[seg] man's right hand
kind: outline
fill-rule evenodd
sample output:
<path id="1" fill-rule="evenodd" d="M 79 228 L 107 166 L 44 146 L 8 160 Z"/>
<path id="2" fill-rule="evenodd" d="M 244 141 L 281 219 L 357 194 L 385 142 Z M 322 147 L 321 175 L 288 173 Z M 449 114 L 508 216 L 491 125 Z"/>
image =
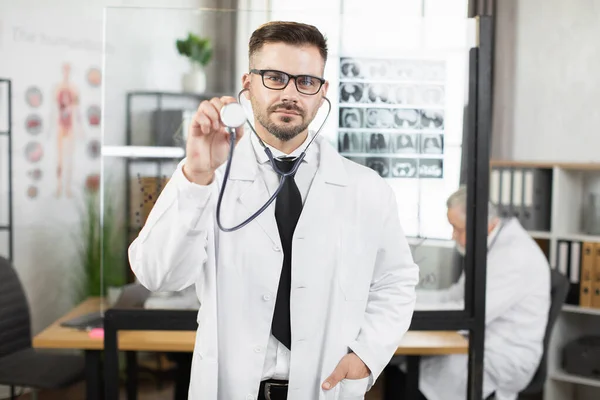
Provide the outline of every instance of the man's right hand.
<path id="1" fill-rule="evenodd" d="M 207 185 L 212 182 L 215 170 L 221 166 L 227 159 L 230 147 L 229 142 L 230 136 L 220 118 L 220 111 L 225 104 L 236 102 L 235 98 L 228 96 L 214 98 L 202 102 L 194 116 L 189 129 L 186 145 L 186 161 L 183 167 L 183 173 L 190 181 L 200 185 Z M 236 128 L 236 145 L 243 134 L 243 127 Z"/>

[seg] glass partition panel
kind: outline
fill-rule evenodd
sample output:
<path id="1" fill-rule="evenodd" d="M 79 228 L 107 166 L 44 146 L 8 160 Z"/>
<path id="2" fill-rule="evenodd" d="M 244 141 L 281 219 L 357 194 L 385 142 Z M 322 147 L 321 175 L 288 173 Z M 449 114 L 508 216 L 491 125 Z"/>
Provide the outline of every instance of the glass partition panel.
<path id="1" fill-rule="evenodd" d="M 10 170 L 9 159 L 10 161 L 9 152 L 9 108 L 9 82 L 0 81 L 0 256 L 9 258 L 9 242 L 8 238 L 9 228 L 9 176 Z"/>
<path id="2" fill-rule="evenodd" d="M 0 82 L 0 257 L 4 257 L 11 260 L 14 256 L 14 246 L 12 242 L 14 239 L 14 222 L 11 210 L 14 206 L 14 200 L 11 204 L 13 194 L 11 178 L 12 158 L 14 132 L 11 131 L 12 103 L 12 86 L 10 81 L 2 79 Z"/>
<path id="3" fill-rule="evenodd" d="M 272 20 L 291 20 L 315 25 L 327 36 L 329 53 L 324 75 L 329 85 L 327 95 L 333 105 L 329 117 L 327 106 L 321 108 L 308 128 L 314 133 L 323 124 L 320 134 L 343 156 L 377 172 L 392 188 L 396 195 L 400 221 L 421 271 L 419 290 L 420 308 L 437 310 L 443 306 L 440 302 L 428 303 L 447 288 L 463 293 L 462 258 L 454 242 L 466 243 L 464 209 L 460 207 L 460 192 L 456 197 L 459 211 L 455 221 L 448 211 L 447 198 L 460 187 L 464 158 L 465 111 L 468 103 L 469 51 L 475 44 L 475 21 L 466 19 L 403 17 L 381 9 L 375 14 L 352 11 L 340 14 L 339 9 L 298 11 L 245 11 L 192 9 L 106 8 L 104 26 L 102 177 L 103 221 L 105 226 L 114 221 L 113 229 L 121 233 L 107 233 L 103 259 L 104 289 L 135 281 L 124 252 L 137 236 L 156 200 L 185 154 L 185 142 L 191 118 L 201 101 L 220 96 L 237 96 L 241 88 L 242 75 L 248 71 L 248 43 L 252 32 L 262 24 Z M 204 68 L 195 67 L 180 52 L 195 38 L 210 41 L 211 57 Z M 158 306 L 166 304 L 164 299 L 178 295 L 179 301 L 185 294 L 154 294 L 147 304 Z M 240 100 L 250 121 L 254 120 L 250 103 L 242 96 Z M 196 303 L 182 300 L 178 306 L 191 307 Z M 110 304 L 116 300 L 119 290 L 113 292 Z M 463 304 L 458 299 L 454 307 L 462 310 Z M 120 240 L 122 245 L 108 244 Z"/>

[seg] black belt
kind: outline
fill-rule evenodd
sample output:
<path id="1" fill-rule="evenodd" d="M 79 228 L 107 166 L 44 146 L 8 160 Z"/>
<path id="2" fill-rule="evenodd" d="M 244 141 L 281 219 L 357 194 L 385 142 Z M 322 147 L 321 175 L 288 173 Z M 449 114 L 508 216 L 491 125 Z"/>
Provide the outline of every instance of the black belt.
<path id="1" fill-rule="evenodd" d="M 269 379 L 261 382 L 259 391 L 258 400 L 287 400 L 288 385 L 288 381 Z"/>

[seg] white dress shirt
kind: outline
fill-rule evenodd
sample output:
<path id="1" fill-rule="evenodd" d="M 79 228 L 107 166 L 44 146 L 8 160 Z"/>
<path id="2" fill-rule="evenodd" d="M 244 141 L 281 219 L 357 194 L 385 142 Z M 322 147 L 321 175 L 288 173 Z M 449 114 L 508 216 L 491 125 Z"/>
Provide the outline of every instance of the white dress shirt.
<path id="1" fill-rule="evenodd" d="M 263 380 L 272 379 L 287 380 L 289 375 L 290 353 L 288 349 L 283 345 L 271 334 L 266 353 L 266 357 L 263 372 Z M 319 145 L 316 139 L 309 148 L 303 160 L 294 177 L 302 198 L 302 203 L 304 204 L 319 165 Z M 253 132 L 248 132 L 251 136 L 252 143 L 259 167 L 260 172 L 267 185 L 268 192 L 271 195 L 276 191 L 279 184 L 279 177 L 273 169 L 268 157 L 256 136 Z M 286 154 L 265 143 L 272 153 L 274 158 L 285 157 L 298 157 L 310 142 L 312 135 L 309 133 L 306 140 L 294 151 L 290 154 Z"/>

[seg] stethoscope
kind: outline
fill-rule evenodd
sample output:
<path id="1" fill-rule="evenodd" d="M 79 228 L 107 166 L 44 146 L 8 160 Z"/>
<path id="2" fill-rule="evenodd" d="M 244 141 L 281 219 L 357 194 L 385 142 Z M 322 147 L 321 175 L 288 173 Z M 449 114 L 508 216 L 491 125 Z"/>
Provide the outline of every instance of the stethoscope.
<path id="1" fill-rule="evenodd" d="M 293 161 L 294 164 L 289 172 L 281 171 L 276 164 L 272 152 L 261 139 L 250 121 L 247 117 L 243 107 L 241 105 L 241 94 L 249 89 L 242 89 L 238 94 L 238 103 L 230 103 L 222 107 L 220 113 L 220 117 L 230 136 L 230 146 L 228 159 L 226 165 L 223 179 L 218 198 L 216 210 L 216 218 L 218 226 L 223 232 L 233 232 L 247 225 L 265 211 L 277 197 L 282 188 L 287 178 L 295 174 L 302 162 L 309 147 L 318 135 L 325 124 L 328 118 L 332 108 L 331 101 L 326 97 L 322 97 L 328 103 L 328 110 L 324 120 L 317 131 L 301 154 Z M 220 213 L 222 200 L 230 172 L 231 164 L 233 157 L 236 138 L 236 129 L 244 125 L 246 122 L 258 139 L 266 154 L 273 169 L 280 178 L 279 186 L 265 204 L 247 219 L 236 226 L 229 228 L 224 227 L 221 222 Z"/>

